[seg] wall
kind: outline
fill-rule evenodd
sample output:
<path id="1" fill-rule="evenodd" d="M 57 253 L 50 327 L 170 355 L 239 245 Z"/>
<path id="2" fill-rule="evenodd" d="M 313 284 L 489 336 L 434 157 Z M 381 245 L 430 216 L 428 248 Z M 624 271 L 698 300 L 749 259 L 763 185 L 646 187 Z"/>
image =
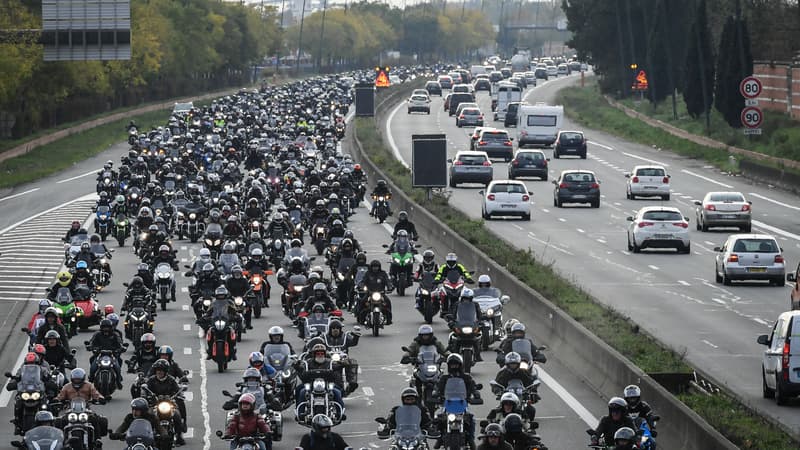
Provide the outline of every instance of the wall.
<path id="1" fill-rule="evenodd" d="M 754 76 L 760 80 L 763 87 L 762 94 L 758 99 L 760 108 L 789 114 L 796 119 L 800 119 L 800 67 L 797 63 L 779 62 L 754 62 Z"/>

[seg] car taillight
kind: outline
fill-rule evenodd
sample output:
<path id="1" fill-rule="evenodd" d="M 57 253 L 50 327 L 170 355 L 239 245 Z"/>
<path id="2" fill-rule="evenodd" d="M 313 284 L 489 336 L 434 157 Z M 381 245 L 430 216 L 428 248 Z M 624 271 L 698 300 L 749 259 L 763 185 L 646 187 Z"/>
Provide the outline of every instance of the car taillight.
<path id="1" fill-rule="evenodd" d="M 522 197 L 522 201 L 525 202 L 529 201 L 530 198 L 529 195 L 523 195 Z"/>
<path id="2" fill-rule="evenodd" d="M 506 146 L 510 146 L 514 145 L 512 143 L 512 141 L 508 140 L 510 141 L 507 141 L 503 144 Z"/>
<path id="3" fill-rule="evenodd" d="M 709 204 L 705 206 L 705 209 L 709 211 L 716 211 L 715 205 Z"/>
<path id="4" fill-rule="evenodd" d="M 453 164 L 457 166 L 463 165 L 463 162 L 458 160 L 453 163 Z"/>
<path id="5" fill-rule="evenodd" d="M 599 189 L 599 184 L 595 182 L 596 183 L 592 183 L 590 187 L 592 189 Z"/>
<path id="6" fill-rule="evenodd" d="M 480 116 L 479 114 L 479 119 L 483 120 L 484 118 L 483 114 L 481 114 Z"/>
<path id="7" fill-rule="evenodd" d="M 787 339 L 784 344 L 782 355 L 782 374 L 784 381 L 788 381 L 789 377 L 789 369 L 790 349 L 791 345 L 790 344 L 790 339 Z"/>
<path id="8" fill-rule="evenodd" d="M 491 166 L 491 162 L 487 160 L 488 161 L 483 162 L 483 164 L 481 165 L 486 166 Z"/>
<path id="9" fill-rule="evenodd" d="M 488 200 L 494 201 L 495 200 L 495 196 L 494 194 L 490 194 L 487 196 Z"/>
<path id="10" fill-rule="evenodd" d="M 464 115 L 462 113 L 459 117 L 459 119 L 464 119 Z"/>
<path id="11" fill-rule="evenodd" d="M 643 228 L 645 227 L 654 225 L 654 223 L 650 222 L 640 222 L 638 226 L 640 227 L 638 228 Z"/>
<path id="12" fill-rule="evenodd" d="M 688 228 L 688 223 L 684 222 L 677 222 L 672 224 L 675 226 L 677 226 L 683 228 Z"/>
<path id="13" fill-rule="evenodd" d="M 777 263 L 784 263 L 784 259 L 782 255 L 777 255 L 776 257 L 775 255 L 774 262 Z"/>
<path id="14" fill-rule="evenodd" d="M 664 178 L 663 176 L 662 182 L 665 184 L 669 184 L 670 178 L 665 176 Z"/>
<path id="15" fill-rule="evenodd" d="M 738 262 L 739 260 L 739 258 L 737 254 L 732 254 L 728 257 L 727 262 Z"/>
<path id="16" fill-rule="evenodd" d="M 639 181 L 638 177 L 634 176 L 631 181 L 633 182 L 631 183 L 638 183 Z"/>
<path id="17" fill-rule="evenodd" d="M 527 131 L 523 130 L 521 130 L 520 133 L 522 136 L 526 136 L 528 134 Z"/>
<path id="18" fill-rule="evenodd" d="M 562 183 L 559 184 L 559 188 L 566 188 L 568 187 L 567 183 L 562 182 Z"/>
<path id="19" fill-rule="evenodd" d="M 744 204 L 741 209 L 741 211 L 746 212 L 751 210 L 751 208 L 749 204 Z"/>
<path id="20" fill-rule="evenodd" d="M 515 160 L 512 161 L 512 166 L 516 167 L 519 166 L 519 161 L 515 159 Z"/>

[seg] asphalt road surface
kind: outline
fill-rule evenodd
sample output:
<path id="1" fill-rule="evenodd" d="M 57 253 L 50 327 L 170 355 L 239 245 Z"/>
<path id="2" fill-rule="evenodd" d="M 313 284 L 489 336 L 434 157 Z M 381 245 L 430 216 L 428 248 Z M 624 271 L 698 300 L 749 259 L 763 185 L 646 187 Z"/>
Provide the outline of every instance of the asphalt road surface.
<path id="1" fill-rule="evenodd" d="M 485 222 L 490 229 L 520 248 L 530 248 L 541 261 L 554 263 L 557 270 L 580 285 L 602 302 L 630 317 L 650 333 L 679 353 L 685 353 L 690 364 L 706 372 L 731 390 L 747 397 L 749 403 L 800 433 L 800 403 L 796 399 L 787 407 L 779 407 L 761 396 L 761 356 L 765 347 L 754 342 L 757 334 L 768 333 L 778 314 L 788 309 L 790 285 L 775 287 L 760 283 L 736 283 L 730 287 L 714 282 L 714 247 L 722 245 L 732 230 L 695 231 L 695 200 L 701 200 L 706 192 L 722 190 L 742 191 L 753 203 L 753 232 L 773 234 L 782 245 L 788 270 L 792 271 L 800 259 L 800 199 L 793 195 L 737 177 L 727 176 L 700 161 L 678 156 L 670 152 L 628 142 L 596 130 L 584 130 L 589 143 L 587 160 L 567 158 L 550 160 L 550 181 L 565 169 L 592 169 L 601 181 L 602 202 L 599 210 L 586 206 L 553 207 L 553 184 L 526 178 L 525 183 L 533 194 L 532 221 L 496 220 Z M 626 246 L 627 217 L 640 207 L 662 204 L 661 199 L 626 200 L 624 172 L 644 163 L 662 164 L 671 175 L 672 199 L 664 204 L 679 208 L 690 220 L 692 254 L 679 256 L 671 251 L 646 251 L 631 255 Z M 406 115 L 405 104 L 399 104 L 381 127 L 388 130 L 396 157 L 411 163 L 411 134 L 442 133 L 447 135 L 449 157 L 469 148 L 468 135 L 473 128 L 456 128 L 454 117 L 449 117 L 439 97 L 433 97 L 430 115 Z M 451 204 L 474 218 L 480 218 L 480 185 L 467 185 L 452 190 Z M 578 74 L 544 82 L 524 93 L 526 101 L 552 103 L 559 88 L 579 82 Z M 491 119 L 490 96 L 483 90 L 477 94 L 478 102 L 487 119 Z M 507 178 L 507 163 L 494 161 L 494 180 Z M 582 129 L 566 118 L 564 129 Z M 487 121 L 487 126 L 502 127 L 502 123 Z M 510 134 L 516 139 L 516 129 L 510 128 Z M 549 158 L 553 150 L 545 150 Z"/>
<path id="2" fill-rule="evenodd" d="M 0 358 L 4 371 L 15 371 L 23 354 L 26 337 L 18 329 L 27 323 L 44 288 L 48 286 L 62 261 L 60 237 L 73 220 L 87 220 L 93 200 L 94 173 L 108 158 L 117 162 L 127 146 L 121 144 L 67 171 L 7 193 L 0 201 L 0 319 L 0 333 L 7 337 Z M 220 375 L 204 358 L 204 341 L 198 337 L 198 328 L 190 311 L 187 287 L 191 280 L 178 275 L 178 301 L 169 305 L 169 310 L 158 314 L 155 327 L 158 345 L 171 345 L 181 366 L 190 371 L 190 388 L 187 394 L 188 422 L 187 449 L 227 448 L 228 444 L 219 440 L 213 433 L 224 427 L 222 388 L 232 390 L 246 364 L 246 354 L 259 348 L 270 325 L 281 325 L 295 348 L 302 346 L 294 328 L 278 307 L 280 290 L 274 277 L 269 277 L 273 288 L 271 308 L 265 310 L 261 319 L 254 319 L 254 329 L 246 333 L 238 348 L 239 360 L 232 363 L 228 371 Z M 395 320 L 378 338 L 365 334 L 351 355 L 360 362 L 359 389 L 345 400 L 348 419 L 335 428 L 352 447 L 387 448 L 389 442 L 376 439 L 374 417 L 386 415 L 391 407 L 399 403 L 398 395 L 411 374 L 411 367 L 399 364 L 401 346 L 410 343 L 423 318 L 414 310 L 412 291 L 404 298 L 393 297 Z M 605 408 L 605 402 L 583 383 L 582 379 L 560 365 L 555 354 L 541 371 L 544 384 L 539 390 L 543 400 L 537 405 L 540 434 L 551 449 L 579 448 L 586 444 L 584 429 L 594 424 Z M 110 286 L 97 296 L 100 304 L 114 304 L 119 311 L 124 294 L 122 283 L 131 277 L 138 261 L 129 247 L 118 248 L 110 241 L 106 244 L 115 250 L 112 261 L 114 277 Z M 381 245 L 389 242 L 388 225 L 380 226 L 368 217 L 364 208 L 359 208 L 350 225 L 371 259 L 388 260 Z M 494 352 L 484 352 L 484 360 L 474 370 L 474 377 L 485 385 L 483 392 L 485 404 L 472 409 L 479 420 L 497 403 L 487 386 L 499 368 L 494 363 Z M 129 410 L 129 388 L 134 376 L 124 373 L 124 389 L 118 392 L 108 404 L 94 408 L 107 417 L 112 427 L 116 427 Z M 284 411 L 284 437 L 275 448 L 294 448 L 307 430 L 295 423 L 292 408 Z M 178 240 L 175 244 L 182 265 L 189 262 L 200 249 L 200 245 Z M 0 396 L 0 422 L 5 423 L 13 417 L 13 394 L 4 391 Z M 88 368 L 88 355 L 81 344 L 92 336 L 87 332 L 74 337 L 71 343 L 79 348 L 78 365 Z M 447 326 L 438 319 L 434 324 L 435 334 L 444 340 L 447 336 Z M 0 443 L 15 439 L 9 424 L 0 430 Z M 105 448 L 124 448 L 121 442 L 104 440 Z M 352 315 L 346 314 L 345 327 L 350 330 L 354 324 Z M 434 248 L 440 258 L 448 249 Z M 15 283 L 20 287 L 6 293 Z M 422 236 L 421 244 L 429 245 Z M 29 260 L 20 255 L 32 255 Z"/>

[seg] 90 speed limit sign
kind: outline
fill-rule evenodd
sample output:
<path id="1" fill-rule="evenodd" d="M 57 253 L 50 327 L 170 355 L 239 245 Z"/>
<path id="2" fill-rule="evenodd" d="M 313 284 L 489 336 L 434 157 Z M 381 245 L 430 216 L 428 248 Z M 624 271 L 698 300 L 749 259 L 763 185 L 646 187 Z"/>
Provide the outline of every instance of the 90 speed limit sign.
<path id="1" fill-rule="evenodd" d="M 741 121 L 742 125 L 746 127 L 751 129 L 758 128 L 762 124 L 763 118 L 763 114 L 761 109 L 757 107 L 747 107 L 742 110 L 741 115 Z"/>

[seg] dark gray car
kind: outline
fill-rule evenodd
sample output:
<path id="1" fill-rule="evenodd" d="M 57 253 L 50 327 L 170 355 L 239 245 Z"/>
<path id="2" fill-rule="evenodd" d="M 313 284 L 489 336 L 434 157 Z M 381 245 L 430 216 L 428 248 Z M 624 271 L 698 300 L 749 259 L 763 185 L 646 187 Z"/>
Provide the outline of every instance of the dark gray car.
<path id="1" fill-rule="evenodd" d="M 474 146 L 475 150 L 486 152 L 490 158 L 502 159 L 509 162 L 513 157 L 513 147 L 511 139 L 505 130 L 497 129 L 484 129 L 481 133 L 477 141 Z"/>
<path id="2" fill-rule="evenodd" d="M 592 171 L 584 170 L 566 170 L 561 173 L 558 179 L 552 182 L 555 186 L 554 190 L 553 199 L 554 206 L 561 207 L 565 203 L 588 203 L 594 208 L 599 208 L 600 202 L 600 185 L 595 175 Z"/>
<path id="3" fill-rule="evenodd" d="M 447 161 L 451 163 L 449 174 L 450 176 L 449 187 L 455 187 L 460 183 L 479 183 L 488 186 L 493 178 L 493 168 L 489 159 L 485 152 L 479 151 L 462 151 L 457 153 L 454 159 Z"/>

